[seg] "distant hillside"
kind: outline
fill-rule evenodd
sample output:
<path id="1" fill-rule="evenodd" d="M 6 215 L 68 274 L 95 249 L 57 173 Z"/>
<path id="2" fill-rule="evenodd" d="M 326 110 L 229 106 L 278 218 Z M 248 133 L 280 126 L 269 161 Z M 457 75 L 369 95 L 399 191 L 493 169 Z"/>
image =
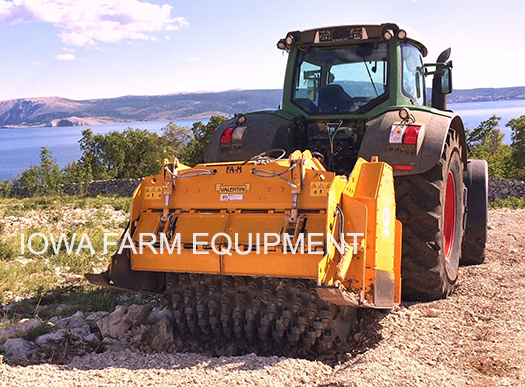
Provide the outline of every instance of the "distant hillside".
<path id="1" fill-rule="evenodd" d="M 0 102 L 0 127 L 33 126 L 56 126 L 89 125 L 116 122 L 146 121 L 207 118 L 213 115 L 231 116 L 240 112 L 277 109 L 281 102 L 282 94 L 281 90 L 233 90 L 223 92 L 185 93 L 157 96 L 126 96 L 117 98 L 76 101 L 57 97 L 19 99 Z M 525 87 L 515 87 L 513 88 L 456 90 L 448 97 L 450 103 L 525 99 Z"/>
<path id="2" fill-rule="evenodd" d="M 212 93 L 186 93 L 158 96 L 126 96 L 117 98 L 76 101 L 57 97 L 20 99 L 0 102 L 0 127 L 23 126 L 55 126 L 90 125 L 99 123 L 166 120 L 201 118 L 205 118 L 216 115 L 232 116 L 236 113 L 259 110 L 277 109 L 281 102 L 281 90 L 237 90 Z"/>
<path id="3" fill-rule="evenodd" d="M 452 103 L 471 102 L 497 101 L 506 100 L 516 100 L 525 99 L 525 87 L 513 87 L 509 88 L 483 88 L 460 90 L 454 90 L 452 94 L 448 98 L 448 102 Z"/>

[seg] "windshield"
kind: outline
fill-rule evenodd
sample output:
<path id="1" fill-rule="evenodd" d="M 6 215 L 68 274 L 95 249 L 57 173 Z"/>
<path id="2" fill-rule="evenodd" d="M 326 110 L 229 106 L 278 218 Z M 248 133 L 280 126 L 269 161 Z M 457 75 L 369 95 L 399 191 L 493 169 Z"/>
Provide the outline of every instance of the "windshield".
<path id="1" fill-rule="evenodd" d="M 349 113 L 354 112 L 369 104 L 387 92 L 387 43 L 377 44 L 369 43 L 359 45 L 336 48 L 329 48 L 311 47 L 298 53 L 295 72 L 293 94 L 293 101 L 303 109 L 311 113 Z"/>

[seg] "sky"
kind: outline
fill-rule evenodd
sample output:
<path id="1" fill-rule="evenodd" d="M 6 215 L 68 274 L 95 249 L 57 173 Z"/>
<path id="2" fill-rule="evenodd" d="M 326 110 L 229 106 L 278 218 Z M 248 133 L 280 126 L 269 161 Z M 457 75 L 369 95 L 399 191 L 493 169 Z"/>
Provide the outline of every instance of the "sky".
<path id="1" fill-rule="evenodd" d="M 159 95 L 183 92 L 218 91 L 237 89 L 282 89 L 287 55 L 276 48 L 276 42 L 290 31 L 338 25 L 395 23 L 409 27 L 409 36 L 415 36 L 429 49 L 426 62 L 434 62 L 442 50 L 452 47 L 454 88 L 460 89 L 525 86 L 525 46 L 522 23 L 525 7 L 524 0 L 360 0 L 257 0 L 188 0 L 184 1 L 148 0 L 0 0 L 0 100 L 56 96 L 78 100 L 117 97 L 127 95 Z"/>

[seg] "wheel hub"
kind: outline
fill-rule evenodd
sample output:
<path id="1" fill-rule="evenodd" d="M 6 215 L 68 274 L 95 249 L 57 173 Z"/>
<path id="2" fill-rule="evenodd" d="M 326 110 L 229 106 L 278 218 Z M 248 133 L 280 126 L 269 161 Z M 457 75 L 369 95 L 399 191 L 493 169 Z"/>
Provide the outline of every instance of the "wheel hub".
<path id="1" fill-rule="evenodd" d="M 445 202 L 444 211 L 444 236 L 445 258 L 447 262 L 450 261 L 454 245 L 455 230 L 456 224 L 456 190 L 455 181 L 453 173 L 449 171 L 447 179 Z"/>

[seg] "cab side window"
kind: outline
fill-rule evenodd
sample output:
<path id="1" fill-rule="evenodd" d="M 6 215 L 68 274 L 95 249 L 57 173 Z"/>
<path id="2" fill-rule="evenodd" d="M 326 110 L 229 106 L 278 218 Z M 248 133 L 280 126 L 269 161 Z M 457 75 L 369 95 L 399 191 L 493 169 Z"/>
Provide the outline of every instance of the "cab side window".
<path id="1" fill-rule="evenodd" d="M 421 54 L 417 48 L 408 44 L 402 44 L 402 86 L 403 94 L 410 99 L 416 105 L 425 105 L 425 91 L 424 78 L 422 73 L 423 69 L 423 62 Z"/>

